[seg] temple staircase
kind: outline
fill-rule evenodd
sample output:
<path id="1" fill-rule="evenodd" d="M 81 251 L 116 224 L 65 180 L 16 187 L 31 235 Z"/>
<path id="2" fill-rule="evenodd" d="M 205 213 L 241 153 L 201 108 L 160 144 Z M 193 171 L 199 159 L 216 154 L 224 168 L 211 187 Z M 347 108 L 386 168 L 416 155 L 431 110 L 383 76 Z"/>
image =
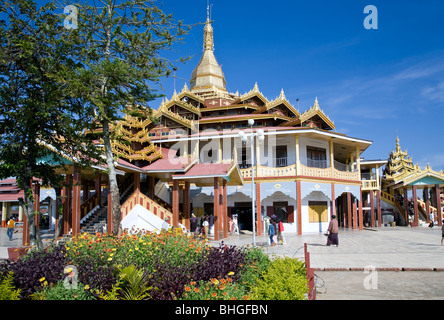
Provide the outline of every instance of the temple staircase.
<path id="1" fill-rule="evenodd" d="M 143 192 L 140 190 L 135 190 L 134 185 L 134 180 L 133 175 L 130 175 L 118 188 L 123 191 L 120 196 L 122 219 L 129 214 L 136 205 L 140 205 L 144 208 L 148 210 L 156 216 L 163 220 L 168 216 L 172 222 L 172 213 L 170 204 L 162 199 L 154 195 L 152 200 L 148 195 L 148 190 L 142 188 Z M 89 233 L 94 234 L 98 232 L 106 232 L 108 209 L 108 201 L 106 200 L 99 205 L 97 205 L 84 215 L 80 222 L 80 227 L 81 233 Z"/>
<path id="2" fill-rule="evenodd" d="M 381 200 L 387 203 L 396 208 L 405 220 L 404 205 L 392 195 L 386 192 L 381 191 Z M 429 216 L 426 211 L 426 204 L 422 199 L 418 198 L 417 200 L 418 206 L 418 226 L 429 226 Z M 409 206 L 409 220 L 412 220 L 414 214 L 413 205 L 413 200 L 409 198 L 408 202 Z M 435 222 L 437 219 L 437 211 L 435 207 L 429 205 L 429 208 L 435 216 Z M 405 223 L 408 224 L 409 222 Z"/>

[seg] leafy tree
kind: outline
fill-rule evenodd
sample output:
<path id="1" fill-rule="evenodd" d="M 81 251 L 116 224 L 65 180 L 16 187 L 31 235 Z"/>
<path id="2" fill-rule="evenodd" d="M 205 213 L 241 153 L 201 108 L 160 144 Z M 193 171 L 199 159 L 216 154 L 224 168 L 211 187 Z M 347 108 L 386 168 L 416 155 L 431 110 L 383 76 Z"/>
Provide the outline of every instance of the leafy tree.
<path id="1" fill-rule="evenodd" d="M 23 205 L 29 226 L 31 244 L 41 246 L 34 220 L 32 188 L 32 178 L 38 178 L 42 184 L 60 188 L 62 177 L 55 173 L 55 166 L 63 162 L 62 153 L 76 157 L 80 165 L 87 163 L 89 158 L 99 158 L 92 143 L 84 137 L 82 130 L 91 120 L 86 108 L 75 96 L 66 80 L 73 77 L 73 73 L 80 65 L 71 55 L 73 46 L 67 41 L 66 30 L 63 26 L 62 17 L 54 14 L 55 4 L 51 3 L 39 8 L 32 0 L 0 0 L 0 178 L 15 176 L 25 193 Z"/>
<path id="2" fill-rule="evenodd" d="M 132 0 L 125 0 L 118 3 L 113 0 L 100 0 L 101 7 L 80 3 L 68 3 L 77 9 L 67 17 L 75 17 L 75 25 L 70 31 L 68 41 L 73 44 L 77 44 L 77 50 L 73 53 L 84 66 L 76 70 L 76 78 L 71 78 L 71 84 L 75 87 L 75 91 L 85 104 L 93 108 L 96 120 L 102 127 L 102 136 L 110 183 L 111 203 L 113 220 L 113 233 L 118 234 L 121 230 L 120 222 L 121 218 L 119 194 L 115 168 L 115 160 L 111 147 L 112 141 L 118 138 L 110 128 L 125 114 L 138 114 L 142 110 L 151 110 L 148 106 L 149 102 L 160 96 L 159 92 L 159 82 L 161 78 L 170 74 L 174 64 L 160 55 L 161 51 L 170 49 L 173 43 L 179 40 L 189 27 L 184 27 L 181 22 L 173 21 L 172 16 L 164 13 L 159 7 L 155 6 L 156 1 Z"/>

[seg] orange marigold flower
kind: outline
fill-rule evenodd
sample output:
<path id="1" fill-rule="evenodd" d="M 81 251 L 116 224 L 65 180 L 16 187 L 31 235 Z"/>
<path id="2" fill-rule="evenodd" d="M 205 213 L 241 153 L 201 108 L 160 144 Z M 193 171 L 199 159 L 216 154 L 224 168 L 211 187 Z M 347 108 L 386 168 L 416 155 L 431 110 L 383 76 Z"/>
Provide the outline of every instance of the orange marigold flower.
<path id="1" fill-rule="evenodd" d="M 219 288 L 220 290 L 224 290 L 225 288 L 225 286 L 224 285 L 220 285 Z"/>
<path id="2" fill-rule="evenodd" d="M 223 292 L 223 295 L 226 296 L 227 294 L 227 292 Z"/>
<path id="3" fill-rule="evenodd" d="M 197 283 L 195 281 L 191 281 L 190 284 L 191 285 L 195 285 Z"/>
<path id="4" fill-rule="evenodd" d="M 199 292 L 199 288 L 196 288 L 195 286 L 194 291 L 195 292 Z"/>
<path id="5" fill-rule="evenodd" d="M 210 295 L 213 297 L 216 297 L 217 295 L 218 294 L 214 292 Z"/>
<path id="6" fill-rule="evenodd" d="M 186 286 L 185 289 L 185 291 L 191 291 L 191 288 L 188 286 Z"/>

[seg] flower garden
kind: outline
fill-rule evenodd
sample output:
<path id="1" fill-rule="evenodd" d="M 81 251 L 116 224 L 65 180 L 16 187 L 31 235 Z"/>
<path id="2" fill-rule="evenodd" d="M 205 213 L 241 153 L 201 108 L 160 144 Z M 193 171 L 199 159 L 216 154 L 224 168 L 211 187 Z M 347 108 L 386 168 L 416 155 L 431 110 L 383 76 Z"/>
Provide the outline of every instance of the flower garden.
<path id="1" fill-rule="evenodd" d="M 216 247 L 211 245 L 204 239 L 195 239 L 177 229 L 169 232 L 114 236 L 99 233 L 95 235 L 83 234 L 62 245 L 50 246 L 44 250 L 30 252 L 16 262 L 9 261 L 0 265 L 0 299 L 5 300 L 33 299 L 38 300 L 197 300 L 303 300 L 308 292 L 305 264 L 302 260 L 286 258 L 271 258 L 258 248 L 228 246 L 221 243 Z"/>

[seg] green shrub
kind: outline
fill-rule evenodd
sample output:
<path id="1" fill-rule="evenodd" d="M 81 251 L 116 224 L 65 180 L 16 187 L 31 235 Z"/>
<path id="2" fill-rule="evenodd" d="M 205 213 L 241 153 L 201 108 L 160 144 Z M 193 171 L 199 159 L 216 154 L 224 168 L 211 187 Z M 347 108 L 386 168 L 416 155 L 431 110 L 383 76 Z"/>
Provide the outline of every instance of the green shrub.
<path id="1" fill-rule="evenodd" d="M 251 298 L 255 300 L 305 300 L 308 290 L 305 265 L 303 261 L 286 257 L 274 260 L 270 263 L 265 273 L 263 273 L 262 278 L 257 280 L 255 285 L 252 289 Z"/>
<path id="2" fill-rule="evenodd" d="M 0 282 L 0 300 L 20 300 L 20 289 L 16 289 L 13 284 L 13 278 L 14 280 L 13 272 L 8 272 L 6 276 Z"/>
<path id="3" fill-rule="evenodd" d="M 81 283 L 77 283 L 77 288 L 65 288 L 63 281 L 59 281 L 55 286 L 49 286 L 45 285 L 42 290 L 38 292 L 31 295 L 32 300 L 94 300 L 95 298 L 89 290 L 88 286 L 86 286 Z"/>
<path id="4" fill-rule="evenodd" d="M 257 280 L 267 269 L 270 265 L 271 261 L 268 255 L 264 253 L 262 249 L 255 247 L 253 247 L 246 250 L 245 262 L 241 269 L 239 283 L 239 285 L 244 286 L 245 290 L 249 291 L 251 287 L 255 284 Z"/>

